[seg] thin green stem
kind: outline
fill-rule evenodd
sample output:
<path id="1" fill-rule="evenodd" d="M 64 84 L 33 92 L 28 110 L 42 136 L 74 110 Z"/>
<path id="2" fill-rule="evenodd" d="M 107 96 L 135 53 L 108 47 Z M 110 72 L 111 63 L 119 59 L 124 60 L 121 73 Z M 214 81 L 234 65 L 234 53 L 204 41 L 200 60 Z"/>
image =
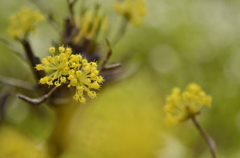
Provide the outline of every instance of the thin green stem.
<path id="1" fill-rule="evenodd" d="M 208 145 L 209 146 L 212 157 L 213 158 L 217 158 L 216 153 L 216 148 L 215 141 L 205 132 L 196 119 L 195 116 L 192 116 L 191 118 L 194 124 L 204 139 Z"/>
<path id="2" fill-rule="evenodd" d="M 25 60 L 22 54 L 24 54 L 17 49 L 19 48 L 15 48 L 15 46 L 9 41 L 5 39 L 0 37 L 0 44 L 4 46 L 10 50 L 18 56 L 24 60 Z"/>
<path id="3" fill-rule="evenodd" d="M 40 9 L 43 14 L 44 12 L 46 16 L 48 21 L 50 24 L 55 30 L 56 31 L 61 35 L 63 35 L 63 32 L 62 32 L 60 27 L 58 23 L 56 21 L 53 16 L 53 15 L 54 14 L 46 9 L 46 5 L 44 4 L 42 4 L 40 3 L 44 1 L 39 2 L 41 1 L 37 0 L 35 0 L 31 2 L 35 3 L 36 6 Z"/>
<path id="4" fill-rule="evenodd" d="M 122 20 L 119 28 L 118 29 L 118 30 L 113 40 L 112 45 L 116 45 L 120 40 L 122 36 L 123 38 L 123 36 L 125 33 L 127 29 L 128 25 L 128 20 L 127 22 L 126 18 L 122 18 Z"/>
<path id="5" fill-rule="evenodd" d="M 112 50 L 110 42 L 109 43 L 108 39 L 106 39 L 106 42 L 108 46 L 109 50 L 106 57 L 101 66 L 100 70 L 104 69 L 112 54 Z"/>
<path id="6" fill-rule="evenodd" d="M 2 83 L 6 85 L 9 85 L 15 87 L 22 88 L 28 90 L 33 91 L 35 90 L 34 85 L 33 85 L 29 83 L 28 82 L 13 78 L 0 75 L 0 83 Z"/>

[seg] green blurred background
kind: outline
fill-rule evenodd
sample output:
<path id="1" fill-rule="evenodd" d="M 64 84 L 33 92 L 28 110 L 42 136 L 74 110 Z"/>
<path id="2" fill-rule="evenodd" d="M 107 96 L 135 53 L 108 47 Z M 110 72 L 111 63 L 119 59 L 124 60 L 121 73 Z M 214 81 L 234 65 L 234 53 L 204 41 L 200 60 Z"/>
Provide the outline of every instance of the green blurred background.
<path id="1" fill-rule="evenodd" d="M 213 97 L 212 107 L 205 110 L 198 118 L 200 123 L 216 142 L 218 157 L 236 158 L 240 156 L 239 147 L 240 135 L 240 93 L 239 89 L 240 79 L 240 45 L 240 13 L 239 9 L 240 1 L 234 0 L 178 0 L 147 0 L 146 3 L 148 10 L 142 25 L 138 27 L 129 26 L 127 31 L 118 44 L 113 47 L 113 54 L 111 61 L 116 62 L 127 53 L 135 52 L 123 67 L 126 71 L 125 77 L 119 81 L 108 85 L 100 92 L 98 97 L 84 105 L 80 105 L 71 116 L 67 124 L 67 137 L 64 141 L 69 140 L 60 158 L 73 158 L 77 157 L 88 158 L 152 158 L 156 157 L 181 158 L 191 157 L 210 158 L 209 149 L 190 121 L 175 127 L 167 127 L 164 123 L 164 117 L 163 108 L 166 96 L 170 94 L 172 88 L 177 86 L 183 89 L 190 83 L 195 82 L 201 86 L 205 92 Z M 16 98 L 17 93 L 36 95 L 24 90 L 0 84 L 1 93 L 8 91 L 13 92 L 6 107 L 6 123 L 1 123 L 0 138 L 0 157 L 50 157 L 47 148 L 47 141 L 54 127 L 54 112 L 46 105 L 34 107 Z M 33 84 L 35 83 L 29 64 L 0 44 L 0 75 L 23 80 Z M 20 52 L 23 52 L 21 45 L 9 37 L 6 31 L 8 26 L 8 17 L 22 6 L 27 6 L 35 8 L 34 1 L 26 0 L 0 0 L 0 15 L 0 35 L 12 42 Z M 44 57 L 52 41 L 58 41 L 58 33 L 45 21 L 38 26 L 38 34 L 30 37 L 34 50 L 39 57 Z M 51 2 L 41 1 L 42 6 L 53 12 L 60 25 L 67 14 L 66 1 L 52 0 Z M 104 12 L 109 15 L 110 21 L 121 21 L 121 18 L 112 10 L 113 0 L 97 1 L 86 2 L 89 7 L 96 2 L 100 3 Z M 118 22 L 111 23 L 112 29 L 117 28 Z M 103 40 L 102 45 L 106 47 Z"/>

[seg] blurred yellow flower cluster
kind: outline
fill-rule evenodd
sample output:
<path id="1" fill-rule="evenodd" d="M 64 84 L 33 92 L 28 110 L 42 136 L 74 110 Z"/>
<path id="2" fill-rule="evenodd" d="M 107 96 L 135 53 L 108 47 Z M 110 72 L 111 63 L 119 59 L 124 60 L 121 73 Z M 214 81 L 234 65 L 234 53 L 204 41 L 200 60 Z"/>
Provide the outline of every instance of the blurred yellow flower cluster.
<path id="1" fill-rule="evenodd" d="M 33 9 L 25 7 L 23 7 L 20 11 L 12 15 L 9 20 L 10 24 L 9 29 L 8 27 L 8 32 L 13 38 L 20 39 L 25 38 L 30 32 L 35 33 L 36 31 L 35 26 L 36 28 L 36 24 L 37 24 L 43 20 L 44 20 L 44 16 L 38 11 L 34 11 Z"/>
<path id="2" fill-rule="evenodd" d="M 174 88 L 171 95 L 167 97 L 167 102 L 164 109 L 167 115 L 166 122 L 169 124 L 178 124 L 179 122 L 183 122 L 196 115 L 199 114 L 203 106 L 210 106 L 211 104 L 211 100 L 212 100 L 211 96 L 205 94 L 205 93 L 201 88 L 201 87 L 194 83 L 188 85 L 185 91 L 181 94 L 179 88 Z"/>
<path id="3" fill-rule="evenodd" d="M 92 89 L 98 89 L 100 88 L 100 84 L 104 81 L 103 77 L 99 76 L 99 70 L 97 70 L 97 66 L 96 62 L 88 62 L 85 58 L 84 60 L 80 54 L 76 55 L 72 54 L 72 50 L 68 47 L 66 48 L 63 46 L 59 46 L 58 50 L 60 54 L 58 55 L 53 55 L 57 52 L 56 51 L 55 47 L 51 47 L 50 46 L 49 51 L 53 56 L 46 56 L 48 57 L 42 59 L 42 64 L 38 64 L 35 68 L 38 70 L 52 71 L 53 72 L 49 75 L 42 78 L 38 81 L 42 84 L 45 84 L 59 86 L 68 80 L 69 80 L 68 88 L 72 86 L 76 87 L 76 93 L 73 98 L 77 101 L 82 102 L 80 103 L 85 103 L 86 100 L 84 96 L 83 97 L 83 92 L 86 91 L 88 95 L 92 98 L 96 97 L 96 92 L 94 91 L 89 90 Z"/>
<path id="4" fill-rule="evenodd" d="M 20 158 L 18 157 L 27 158 L 50 158 L 50 156 L 47 147 L 43 141 L 41 142 L 39 142 L 39 140 L 34 139 L 31 137 L 27 137 L 27 135 L 23 133 L 16 129 L 9 126 L 2 126 L 1 124 L 0 131 L 0 157 L 3 158 Z"/>
<path id="5" fill-rule="evenodd" d="M 74 122 L 78 124 L 72 127 L 72 131 L 68 138 L 69 143 L 68 148 L 69 149 L 63 157 L 76 158 L 152 158 L 160 157 L 160 153 L 162 154 L 169 147 L 164 145 L 166 143 L 162 121 L 162 116 L 158 114 L 162 111 L 159 105 L 159 94 L 154 88 L 154 83 L 152 82 L 151 73 L 141 71 L 135 74 L 132 78 L 111 86 L 111 90 L 106 89 L 96 102 L 92 102 L 91 106 L 86 106 L 83 112 L 80 108 L 81 115 L 77 114 L 74 118 Z M 172 150 L 176 149 L 172 143 L 169 148 Z M 145 98 L 140 100 L 139 97 Z M 143 91 L 148 93 L 142 93 Z"/>
<path id="6" fill-rule="evenodd" d="M 75 42 L 78 42 L 80 39 L 85 38 L 90 39 L 94 39 L 100 31 L 103 31 L 107 29 L 108 27 L 108 20 L 104 14 L 101 13 L 99 9 L 94 9 L 96 10 L 88 10 L 82 15 L 83 16 L 78 18 L 77 25 L 79 25 L 79 28 L 81 28 L 79 31 L 78 35 L 74 38 Z"/>
<path id="7" fill-rule="evenodd" d="M 117 2 L 114 5 L 114 9 L 119 13 L 121 14 L 131 23 L 136 26 L 141 24 L 142 20 L 146 13 L 146 7 L 145 3 L 141 0 L 125 0 Z"/>

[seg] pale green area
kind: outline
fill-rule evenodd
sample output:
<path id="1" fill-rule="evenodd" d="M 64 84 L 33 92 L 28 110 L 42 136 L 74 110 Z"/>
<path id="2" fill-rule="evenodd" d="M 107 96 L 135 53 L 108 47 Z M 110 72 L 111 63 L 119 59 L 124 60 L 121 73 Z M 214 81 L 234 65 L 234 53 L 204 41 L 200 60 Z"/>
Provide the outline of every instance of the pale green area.
<path id="1" fill-rule="evenodd" d="M 203 128 L 213 137 L 217 145 L 219 158 L 234 158 L 239 157 L 240 139 L 240 93 L 239 89 L 240 79 L 240 45 L 240 13 L 239 9 L 240 1 L 234 0 L 204 0 L 200 1 L 188 0 L 146 0 L 148 8 L 148 13 L 142 26 L 136 28 L 129 26 L 128 31 L 117 45 L 113 48 L 114 52 L 111 60 L 117 62 L 125 53 L 135 52 L 124 67 L 130 77 L 110 85 L 100 92 L 97 98 L 84 106 L 80 106 L 69 128 L 71 132 L 71 144 L 61 157 L 66 158 L 76 157 L 89 158 L 129 158 L 154 158 L 156 154 L 171 158 L 189 158 L 193 157 L 210 158 L 207 146 L 191 122 L 188 122 L 176 127 L 165 127 L 164 120 L 163 106 L 166 97 L 176 85 L 182 89 L 192 82 L 195 82 L 201 86 L 207 94 L 212 95 L 213 99 L 212 107 L 204 110 L 198 119 Z M 0 85 L 0 91 L 10 90 L 14 92 L 7 107 L 7 121 L 31 138 L 43 141 L 49 137 L 53 122 L 53 113 L 47 106 L 33 107 L 15 98 L 15 93 L 22 93 L 34 97 L 34 93 Z M 27 63 L 6 48 L 0 45 L 0 75 L 20 79 L 34 84 L 35 82 Z M 0 5 L 1 15 L 0 36 L 10 40 L 22 52 L 21 46 L 7 35 L 6 31 L 8 24 L 8 16 L 22 5 L 26 5 L 37 8 L 31 1 L 23 0 L 1 0 Z M 53 40 L 58 41 L 57 33 L 46 22 L 39 25 L 39 34 L 31 37 L 34 49 L 41 58 L 47 54 L 47 49 Z M 40 2 L 53 12 L 60 24 L 67 10 L 64 0 L 52 0 L 50 4 L 46 1 Z M 118 21 L 111 27 L 116 28 L 115 24 L 121 19 L 111 10 L 112 0 L 107 0 L 102 6 L 114 21 Z M 25 144 L 30 140 L 21 140 L 17 142 Z M 104 43 L 102 48 L 106 50 Z"/>

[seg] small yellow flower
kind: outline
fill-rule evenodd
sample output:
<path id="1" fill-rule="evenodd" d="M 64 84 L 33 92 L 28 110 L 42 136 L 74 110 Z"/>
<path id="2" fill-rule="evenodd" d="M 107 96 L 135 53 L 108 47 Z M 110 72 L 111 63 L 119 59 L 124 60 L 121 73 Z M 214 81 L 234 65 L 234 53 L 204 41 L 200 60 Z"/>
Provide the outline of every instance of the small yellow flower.
<path id="1" fill-rule="evenodd" d="M 36 31 L 35 27 L 40 21 L 44 20 L 44 16 L 38 11 L 34 11 L 33 9 L 25 7 L 23 7 L 20 11 L 12 15 L 9 20 L 10 24 L 9 28 L 8 29 L 8 33 L 14 38 L 21 39 L 26 37 L 30 32 L 35 33 Z"/>
<path id="2" fill-rule="evenodd" d="M 205 93 L 201 88 L 201 87 L 194 83 L 188 85 L 186 89 L 183 93 L 180 93 L 180 89 L 178 88 L 174 88 L 171 95 L 167 97 L 167 102 L 164 109 L 167 115 L 166 120 L 167 124 L 177 124 L 180 122 L 186 121 L 187 120 L 193 116 L 199 114 L 203 106 L 207 106 L 210 107 L 212 98 L 211 97 L 211 96 L 205 94 Z"/>
<path id="3" fill-rule="evenodd" d="M 35 68 L 38 70 L 44 70 L 47 72 L 51 71 L 50 75 L 44 77 L 40 79 L 39 83 L 41 84 L 45 84 L 59 86 L 68 80 L 69 82 L 68 88 L 69 87 L 76 87 L 76 93 L 73 98 L 77 101 L 83 103 L 87 100 L 84 96 L 84 91 L 86 92 L 88 96 L 92 98 L 96 97 L 96 92 L 92 90 L 96 90 L 100 88 L 100 84 L 104 81 L 103 77 L 99 76 L 99 71 L 97 70 L 97 66 L 96 62 L 89 62 L 85 59 L 83 59 L 81 55 L 73 55 L 72 52 L 71 48 L 67 47 L 66 49 L 64 46 L 61 46 L 57 49 L 53 48 L 55 47 L 51 47 L 50 46 L 49 51 L 53 56 L 46 56 L 48 57 L 42 59 L 42 64 L 38 64 Z M 57 51 L 58 50 L 60 54 L 59 55 L 55 55 L 56 53 L 56 49 Z"/>
<path id="4" fill-rule="evenodd" d="M 59 86 L 66 81 L 64 76 L 68 75 L 69 69 L 70 71 L 69 64 L 69 60 L 70 54 L 65 53 L 65 49 L 62 45 L 60 48 L 59 46 L 59 52 L 62 52 L 58 55 L 54 56 L 55 52 L 55 48 L 54 47 L 50 47 L 49 50 L 50 53 L 54 55 L 52 56 L 47 56 L 47 57 L 42 59 L 42 64 L 38 64 L 35 68 L 38 70 L 44 70 L 47 72 L 52 71 L 52 72 L 49 76 L 43 77 L 45 78 L 40 79 L 40 83 L 43 84 L 53 85 Z"/>
<path id="5" fill-rule="evenodd" d="M 81 60 L 78 62 L 80 70 L 79 68 L 77 71 L 73 70 L 70 70 L 68 80 L 69 78 L 70 84 L 67 86 L 75 86 L 76 88 L 76 94 L 74 95 L 74 99 L 80 102 L 84 103 L 86 99 L 85 98 L 83 95 L 83 92 L 86 91 L 89 97 L 93 98 L 96 97 L 96 92 L 91 90 L 94 89 L 99 89 L 100 87 L 100 83 L 102 83 L 104 79 L 100 76 L 97 75 L 99 75 L 99 71 L 97 70 L 97 66 L 95 62 L 92 62 L 88 63 L 85 58 Z"/>
<path id="6" fill-rule="evenodd" d="M 116 2 L 114 5 L 114 9 L 120 14 L 122 15 L 129 21 L 134 25 L 136 26 L 141 24 L 142 20 L 146 13 L 146 7 L 145 3 L 141 0 L 124 0 L 122 1 Z"/>

